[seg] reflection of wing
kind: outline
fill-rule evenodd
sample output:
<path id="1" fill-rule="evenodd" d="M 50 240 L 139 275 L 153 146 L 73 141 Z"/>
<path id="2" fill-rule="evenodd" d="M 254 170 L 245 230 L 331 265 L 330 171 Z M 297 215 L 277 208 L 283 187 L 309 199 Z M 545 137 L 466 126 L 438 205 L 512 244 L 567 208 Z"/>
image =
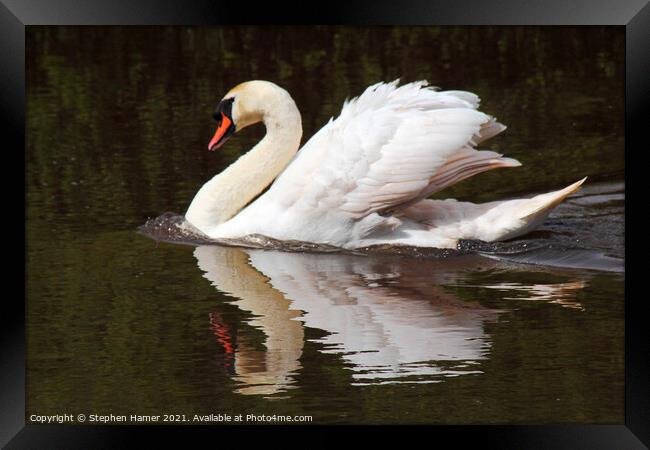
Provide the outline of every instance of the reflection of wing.
<path id="1" fill-rule="evenodd" d="M 306 326 L 325 330 L 331 333 L 319 340 L 325 347 L 326 352 L 341 353 L 357 372 L 355 378 L 387 378 L 411 375 L 442 375 L 455 372 L 427 362 L 432 361 L 474 361 L 483 358 L 487 345 L 482 323 L 496 314 L 479 306 L 465 303 L 431 283 L 418 285 L 402 279 L 404 271 L 412 274 L 422 270 L 423 262 L 405 260 L 395 261 L 338 255 L 293 254 L 289 257 L 283 252 L 249 251 L 252 265 L 269 277 L 271 285 L 293 301 L 291 307 L 305 312 L 301 319 Z"/>

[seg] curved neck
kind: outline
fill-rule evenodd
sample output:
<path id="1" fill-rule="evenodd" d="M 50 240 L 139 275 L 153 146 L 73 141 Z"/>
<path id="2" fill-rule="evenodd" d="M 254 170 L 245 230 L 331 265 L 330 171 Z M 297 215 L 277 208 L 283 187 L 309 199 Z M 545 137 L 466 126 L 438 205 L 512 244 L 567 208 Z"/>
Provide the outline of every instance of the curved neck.
<path id="1" fill-rule="evenodd" d="M 238 212 L 265 189 L 285 168 L 298 150 L 302 133 L 301 118 L 295 103 L 289 98 L 290 102 L 285 101 L 281 107 L 262 113 L 262 118 L 267 130 L 265 137 L 254 147 L 230 166 L 203 185 L 194 198 L 186 213 L 186 219 L 194 226 L 204 233 L 209 234 L 211 229 L 235 216 Z"/>

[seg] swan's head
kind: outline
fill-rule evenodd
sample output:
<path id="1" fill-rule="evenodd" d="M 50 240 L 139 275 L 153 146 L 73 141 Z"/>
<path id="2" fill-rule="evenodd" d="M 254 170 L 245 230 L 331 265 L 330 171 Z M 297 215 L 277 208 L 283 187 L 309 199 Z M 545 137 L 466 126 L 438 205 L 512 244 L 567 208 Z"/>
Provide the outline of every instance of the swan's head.
<path id="1" fill-rule="evenodd" d="M 228 92 L 218 104 L 215 109 L 213 116 L 217 123 L 216 131 L 208 146 L 208 150 L 214 150 L 220 147 L 231 136 L 236 132 L 250 125 L 263 121 L 268 126 L 281 127 L 295 121 L 296 117 L 300 126 L 300 117 L 295 103 L 286 90 L 271 82 L 259 80 L 254 80 L 239 84 Z"/>

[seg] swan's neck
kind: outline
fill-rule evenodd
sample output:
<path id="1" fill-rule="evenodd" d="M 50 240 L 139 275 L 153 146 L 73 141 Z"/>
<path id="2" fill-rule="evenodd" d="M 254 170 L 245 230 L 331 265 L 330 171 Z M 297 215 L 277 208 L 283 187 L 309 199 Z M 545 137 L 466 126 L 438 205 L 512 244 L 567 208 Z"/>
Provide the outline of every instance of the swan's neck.
<path id="1" fill-rule="evenodd" d="M 186 218 L 191 224 L 207 235 L 217 226 L 225 222 L 234 216 L 245 206 L 265 189 L 285 168 L 298 150 L 302 133 L 301 119 L 295 103 L 291 99 L 291 104 L 263 115 L 262 119 L 267 129 L 265 137 L 247 153 L 239 158 L 236 162 L 204 184 L 194 198 L 187 211 Z"/>

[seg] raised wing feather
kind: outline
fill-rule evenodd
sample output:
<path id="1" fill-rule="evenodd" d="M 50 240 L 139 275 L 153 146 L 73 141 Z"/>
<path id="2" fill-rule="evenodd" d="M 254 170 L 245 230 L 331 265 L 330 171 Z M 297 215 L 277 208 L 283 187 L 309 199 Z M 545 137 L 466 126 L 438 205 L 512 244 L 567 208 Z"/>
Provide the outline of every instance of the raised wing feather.
<path id="1" fill-rule="evenodd" d="M 474 94 L 461 91 L 438 91 L 426 86 L 426 82 L 415 82 L 398 87 L 396 82 L 372 85 L 359 97 L 345 103 L 339 117 L 331 121 L 307 142 L 284 172 L 278 178 L 269 191 L 270 196 L 287 208 L 335 210 L 358 219 L 372 213 L 390 211 L 413 202 L 462 179 L 489 168 L 518 165 L 516 161 L 504 158 L 494 152 L 482 152 L 472 149 L 476 142 L 489 138 L 506 128 L 489 116 L 476 110 L 480 99 Z"/>

